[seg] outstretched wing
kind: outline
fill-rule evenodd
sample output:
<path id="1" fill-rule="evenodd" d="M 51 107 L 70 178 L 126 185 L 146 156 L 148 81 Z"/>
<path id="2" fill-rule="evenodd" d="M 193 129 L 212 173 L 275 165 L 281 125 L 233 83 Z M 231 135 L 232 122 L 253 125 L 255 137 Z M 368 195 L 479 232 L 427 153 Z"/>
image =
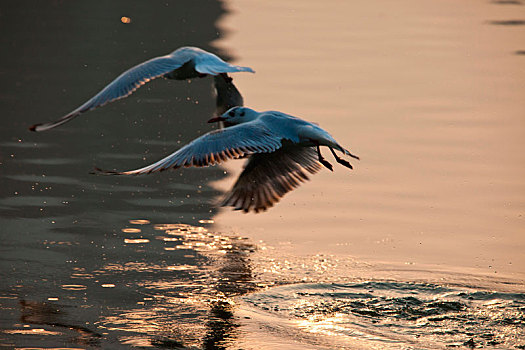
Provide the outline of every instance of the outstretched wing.
<path id="1" fill-rule="evenodd" d="M 97 169 L 100 173 L 120 175 L 134 175 L 162 171 L 171 168 L 187 167 L 194 166 L 199 167 L 213 165 L 230 159 L 234 159 L 257 153 L 266 153 L 273 152 L 282 146 L 281 137 L 272 133 L 261 123 L 254 122 L 250 122 L 218 130 L 216 130 L 203 135 L 170 155 L 148 166 L 134 170 L 120 172 Z"/>
<path id="2" fill-rule="evenodd" d="M 151 80 L 164 75 L 182 66 L 186 61 L 177 55 L 168 55 L 151 59 L 132 68 L 126 71 L 119 76 L 97 94 L 78 108 L 54 122 L 42 124 L 35 124 L 29 128 L 33 131 L 45 131 L 65 123 L 69 121 L 82 113 L 104 105 L 108 103 L 128 96 L 141 86 Z"/>
<path id="3" fill-rule="evenodd" d="M 203 53 L 195 57 L 195 70 L 200 73 L 205 74 L 216 75 L 222 73 L 244 72 L 248 72 L 255 73 L 252 68 L 234 65 L 232 65 L 224 61 L 217 56 L 208 52 L 203 51 Z"/>
<path id="4" fill-rule="evenodd" d="M 271 153 L 257 154 L 251 156 L 244 169 L 232 189 L 223 200 L 222 206 L 231 206 L 238 210 L 248 212 L 252 210 L 256 212 L 272 207 L 276 203 L 288 192 L 292 190 L 308 179 L 308 173 L 313 174 L 319 171 L 322 167 L 318 161 L 317 153 L 314 147 L 303 147 L 286 143 L 283 147 Z"/>

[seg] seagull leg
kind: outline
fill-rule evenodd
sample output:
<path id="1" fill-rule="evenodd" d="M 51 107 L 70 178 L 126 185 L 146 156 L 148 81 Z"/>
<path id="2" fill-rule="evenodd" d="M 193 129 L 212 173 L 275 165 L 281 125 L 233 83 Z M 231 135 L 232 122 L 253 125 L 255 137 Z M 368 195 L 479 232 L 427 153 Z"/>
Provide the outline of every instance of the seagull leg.
<path id="1" fill-rule="evenodd" d="M 354 158 L 355 159 L 360 160 L 360 157 L 349 152 L 348 152 L 350 157 Z"/>
<path id="2" fill-rule="evenodd" d="M 331 171 L 333 171 L 333 167 L 331 163 L 330 163 L 321 155 L 320 148 L 319 144 L 317 144 L 317 150 L 319 162 L 321 163 L 327 168 Z"/>
<path id="3" fill-rule="evenodd" d="M 337 162 L 342 165 L 351 169 L 353 169 L 352 165 L 347 161 L 343 159 L 342 159 L 337 155 L 333 149 L 334 148 L 329 147 L 330 150 Z"/>

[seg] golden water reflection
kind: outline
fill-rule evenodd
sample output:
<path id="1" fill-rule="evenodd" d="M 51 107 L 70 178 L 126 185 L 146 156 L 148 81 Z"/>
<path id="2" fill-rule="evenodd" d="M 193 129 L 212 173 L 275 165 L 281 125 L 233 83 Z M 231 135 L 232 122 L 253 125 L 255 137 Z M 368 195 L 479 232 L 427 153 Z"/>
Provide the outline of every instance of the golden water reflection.
<path id="1" fill-rule="evenodd" d="M 142 225 L 149 224 L 150 222 L 149 220 L 141 219 L 136 219 L 134 220 L 129 220 L 130 225 L 131 224 Z"/>
<path id="2" fill-rule="evenodd" d="M 92 273 L 94 279 L 105 282 L 101 285 L 113 293 L 124 293 L 128 290 L 136 291 L 125 307 L 114 306 L 114 311 L 98 320 L 97 326 L 100 331 L 118 334 L 119 343 L 136 346 L 190 346 L 208 349 L 227 349 L 238 340 L 241 325 L 236 314 L 239 297 L 270 286 L 294 283 L 329 281 L 346 281 L 355 279 L 369 265 L 356 262 L 350 258 L 318 254 L 306 257 L 298 257 L 288 246 L 272 247 L 260 242 L 256 245 L 244 237 L 233 234 L 226 234 L 213 231 L 205 227 L 185 224 L 163 224 L 147 223 L 142 226 L 141 237 L 148 237 L 149 244 L 139 245 L 126 245 L 127 249 L 141 253 L 147 257 L 127 261 L 110 261 Z M 148 258 L 149 253 L 162 254 L 162 259 Z"/>
<path id="3" fill-rule="evenodd" d="M 525 297 L 521 294 L 490 292 L 502 287 L 522 289 L 523 285 L 486 279 L 488 289 L 447 290 L 443 283 L 482 286 L 481 276 L 425 272 L 425 281 L 421 283 L 410 282 L 422 275 L 421 270 L 393 271 L 391 265 L 384 269 L 343 256 L 324 254 L 305 255 L 295 251 L 293 244 L 267 245 L 263 242 L 256 244 L 241 236 L 216 232 L 205 227 L 182 224 L 161 224 L 149 223 L 143 225 L 140 234 L 149 240 L 149 244 L 126 244 L 121 239 L 128 234 L 117 227 L 113 241 L 120 245 L 104 251 L 112 259 L 103 259 L 98 268 L 78 267 L 71 269 L 71 280 L 83 282 L 58 285 L 61 293 L 55 289 L 45 302 L 23 300 L 19 302 L 20 322 L 5 335 L 42 336 L 38 340 L 68 337 L 73 344 L 104 347 L 115 342 L 120 346 L 221 349 L 242 348 L 251 349 L 270 344 L 304 343 L 306 348 L 322 349 L 337 348 L 355 348 L 346 344 L 349 340 L 371 344 L 384 344 L 394 340 L 403 344 L 411 344 L 409 333 L 417 329 L 422 335 L 431 334 L 424 330 L 442 321 L 432 311 L 436 303 L 444 302 L 440 312 L 448 317 L 450 312 L 458 321 L 463 317 L 489 321 L 501 330 L 499 338 L 508 343 L 517 342 L 521 316 L 518 311 Z M 429 312 L 421 317 L 404 319 L 408 305 L 416 312 Z M 438 339 L 439 344 L 462 339 L 462 334 L 457 337 L 444 336 Z M 475 308 L 467 308 L 472 297 L 481 300 Z M 87 322 L 83 317 L 90 314 L 96 315 L 95 322 Z M 399 328 L 398 334 L 387 327 L 395 321 Z M 81 310 L 80 319 L 75 317 L 76 310 Z M 447 324 L 457 328 L 457 321 Z M 471 327 L 482 338 L 478 328 Z M 457 310 L 469 311 L 459 315 Z M 183 248 L 167 250 L 179 246 Z"/>
<path id="4" fill-rule="evenodd" d="M 119 334 L 118 339 L 121 344 L 136 346 L 191 346 L 209 348 L 226 348 L 228 343 L 235 337 L 235 330 L 239 328 L 233 315 L 234 297 L 244 294 L 257 288 L 253 277 L 250 256 L 255 250 L 255 246 L 242 237 L 222 234 L 210 231 L 204 227 L 185 224 L 153 224 L 146 220 L 140 220 L 141 230 L 133 233 L 140 234 L 140 238 L 125 239 L 124 243 L 136 242 L 149 244 L 129 244 L 129 249 L 139 249 L 148 255 L 148 250 L 155 254 L 163 254 L 161 259 L 143 259 L 133 261 L 109 262 L 93 273 L 95 279 L 113 282 L 101 285 L 118 293 L 121 287 L 117 281 L 126 280 L 126 288 L 138 291 L 135 295 L 134 308 L 115 308 L 114 312 L 101 318 L 96 325 L 99 329 Z M 124 233 L 129 233 L 128 228 L 120 230 Z M 133 224 L 138 220 L 129 220 Z"/>

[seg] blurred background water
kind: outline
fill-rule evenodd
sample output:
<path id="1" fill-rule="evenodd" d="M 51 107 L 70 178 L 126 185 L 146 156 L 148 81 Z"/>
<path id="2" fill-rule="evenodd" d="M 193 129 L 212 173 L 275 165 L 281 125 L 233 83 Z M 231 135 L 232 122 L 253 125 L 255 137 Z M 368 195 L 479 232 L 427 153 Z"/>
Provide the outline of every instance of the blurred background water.
<path id="1" fill-rule="evenodd" d="M 72 2 L 24 1 L 1 3 L 0 105 L 3 124 L 0 130 L 0 217 L 1 223 L 0 348 L 125 348 L 136 347 L 221 349 L 420 348 L 470 347 L 524 348 L 524 282 L 525 134 L 524 4 L 520 1 L 371 1 L 367 2 L 253 1 Z M 217 209 L 214 203 L 231 185 L 243 161 L 230 162 L 223 167 L 181 170 L 140 177 L 99 177 L 88 174 L 95 167 L 130 169 L 151 163 L 210 129 L 207 121 L 215 109 L 211 78 L 188 81 L 153 80 L 128 98 L 103 107 L 49 132 L 36 134 L 26 130 L 30 124 L 54 120 L 78 106 L 126 68 L 184 45 L 199 46 L 229 61 L 255 68 L 256 74 L 234 74 L 234 81 L 244 96 L 246 105 L 259 110 L 275 109 L 315 121 L 362 158 L 352 173 L 343 167 L 321 172 L 266 213 L 251 215 Z"/>

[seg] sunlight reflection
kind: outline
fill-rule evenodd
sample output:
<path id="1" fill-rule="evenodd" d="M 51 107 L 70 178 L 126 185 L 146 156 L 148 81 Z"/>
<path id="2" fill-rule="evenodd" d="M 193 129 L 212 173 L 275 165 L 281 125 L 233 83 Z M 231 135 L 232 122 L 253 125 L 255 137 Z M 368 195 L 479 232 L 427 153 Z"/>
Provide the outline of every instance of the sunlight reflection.
<path id="1" fill-rule="evenodd" d="M 342 345 L 358 341 L 361 345 L 354 348 L 384 348 L 386 344 L 402 343 L 404 349 L 408 343 L 423 348 L 499 346 L 498 348 L 512 348 L 519 344 L 523 334 L 522 308 L 525 295 L 521 293 L 490 292 L 468 287 L 452 287 L 439 284 L 393 281 L 369 281 L 353 283 L 328 284 L 318 283 L 287 285 L 256 292 L 244 297 L 243 300 L 265 312 L 266 322 L 275 323 L 282 319 L 290 320 L 294 328 L 298 328 L 317 337 L 326 336 L 332 341 L 340 341 Z"/>
<path id="2" fill-rule="evenodd" d="M 136 219 L 134 220 L 129 220 L 130 225 L 131 224 L 144 225 L 151 223 L 150 222 L 149 220 L 141 219 Z"/>
<path id="3" fill-rule="evenodd" d="M 62 285 L 61 288 L 65 290 L 77 291 L 78 290 L 84 290 L 88 288 L 84 285 Z"/>
<path id="4" fill-rule="evenodd" d="M 151 242 L 148 240 L 150 239 L 124 239 L 124 242 L 127 244 L 143 244 Z"/>
<path id="5" fill-rule="evenodd" d="M 313 316 L 303 320 L 296 321 L 298 327 L 303 329 L 308 332 L 313 333 L 321 334 L 327 336 L 338 336 L 340 333 L 349 331 L 348 328 L 340 325 L 338 325 L 347 319 L 348 315 L 339 314 L 333 315 L 335 316 L 327 317 Z M 354 329 L 351 331 L 353 336 L 365 336 L 365 334 Z"/>
<path id="6" fill-rule="evenodd" d="M 5 330 L 1 332 L 8 334 L 12 334 L 39 335 L 59 335 L 63 333 L 59 332 L 49 331 L 42 328 L 37 328 L 39 329 L 33 328 L 35 329 L 27 329 L 9 330 Z"/>
<path id="7" fill-rule="evenodd" d="M 141 229 L 135 228 L 125 228 L 121 230 L 122 232 L 127 233 L 140 233 L 141 231 Z"/>
<path id="8" fill-rule="evenodd" d="M 140 229 L 121 228 L 122 233 L 132 233 L 140 231 L 141 238 L 125 238 L 123 243 L 149 243 L 134 260 L 108 263 L 93 273 L 98 278 L 103 277 L 115 280 L 136 280 L 134 288 L 140 291 L 143 297 L 136 301 L 137 308 L 127 309 L 119 308 L 114 314 L 100 320 L 99 326 L 110 331 L 125 332 L 119 339 L 124 344 L 135 346 L 150 346 L 154 344 L 182 344 L 186 346 L 200 346 L 204 342 L 226 342 L 234 336 L 236 328 L 232 310 L 234 303 L 232 297 L 244 294 L 257 288 L 251 269 L 249 255 L 255 251 L 255 247 L 244 239 L 234 235 L 226 235 L 210 231 L 204 227 L 181 224 L 150 224 L 149 220 L 128 220 L 129 223 L 145 225 Z M 163 254 L 161 260 L 154 261 L 142 257 L 150 251 Z M 116 284 L 102 284 L 105 289 Z"/>

